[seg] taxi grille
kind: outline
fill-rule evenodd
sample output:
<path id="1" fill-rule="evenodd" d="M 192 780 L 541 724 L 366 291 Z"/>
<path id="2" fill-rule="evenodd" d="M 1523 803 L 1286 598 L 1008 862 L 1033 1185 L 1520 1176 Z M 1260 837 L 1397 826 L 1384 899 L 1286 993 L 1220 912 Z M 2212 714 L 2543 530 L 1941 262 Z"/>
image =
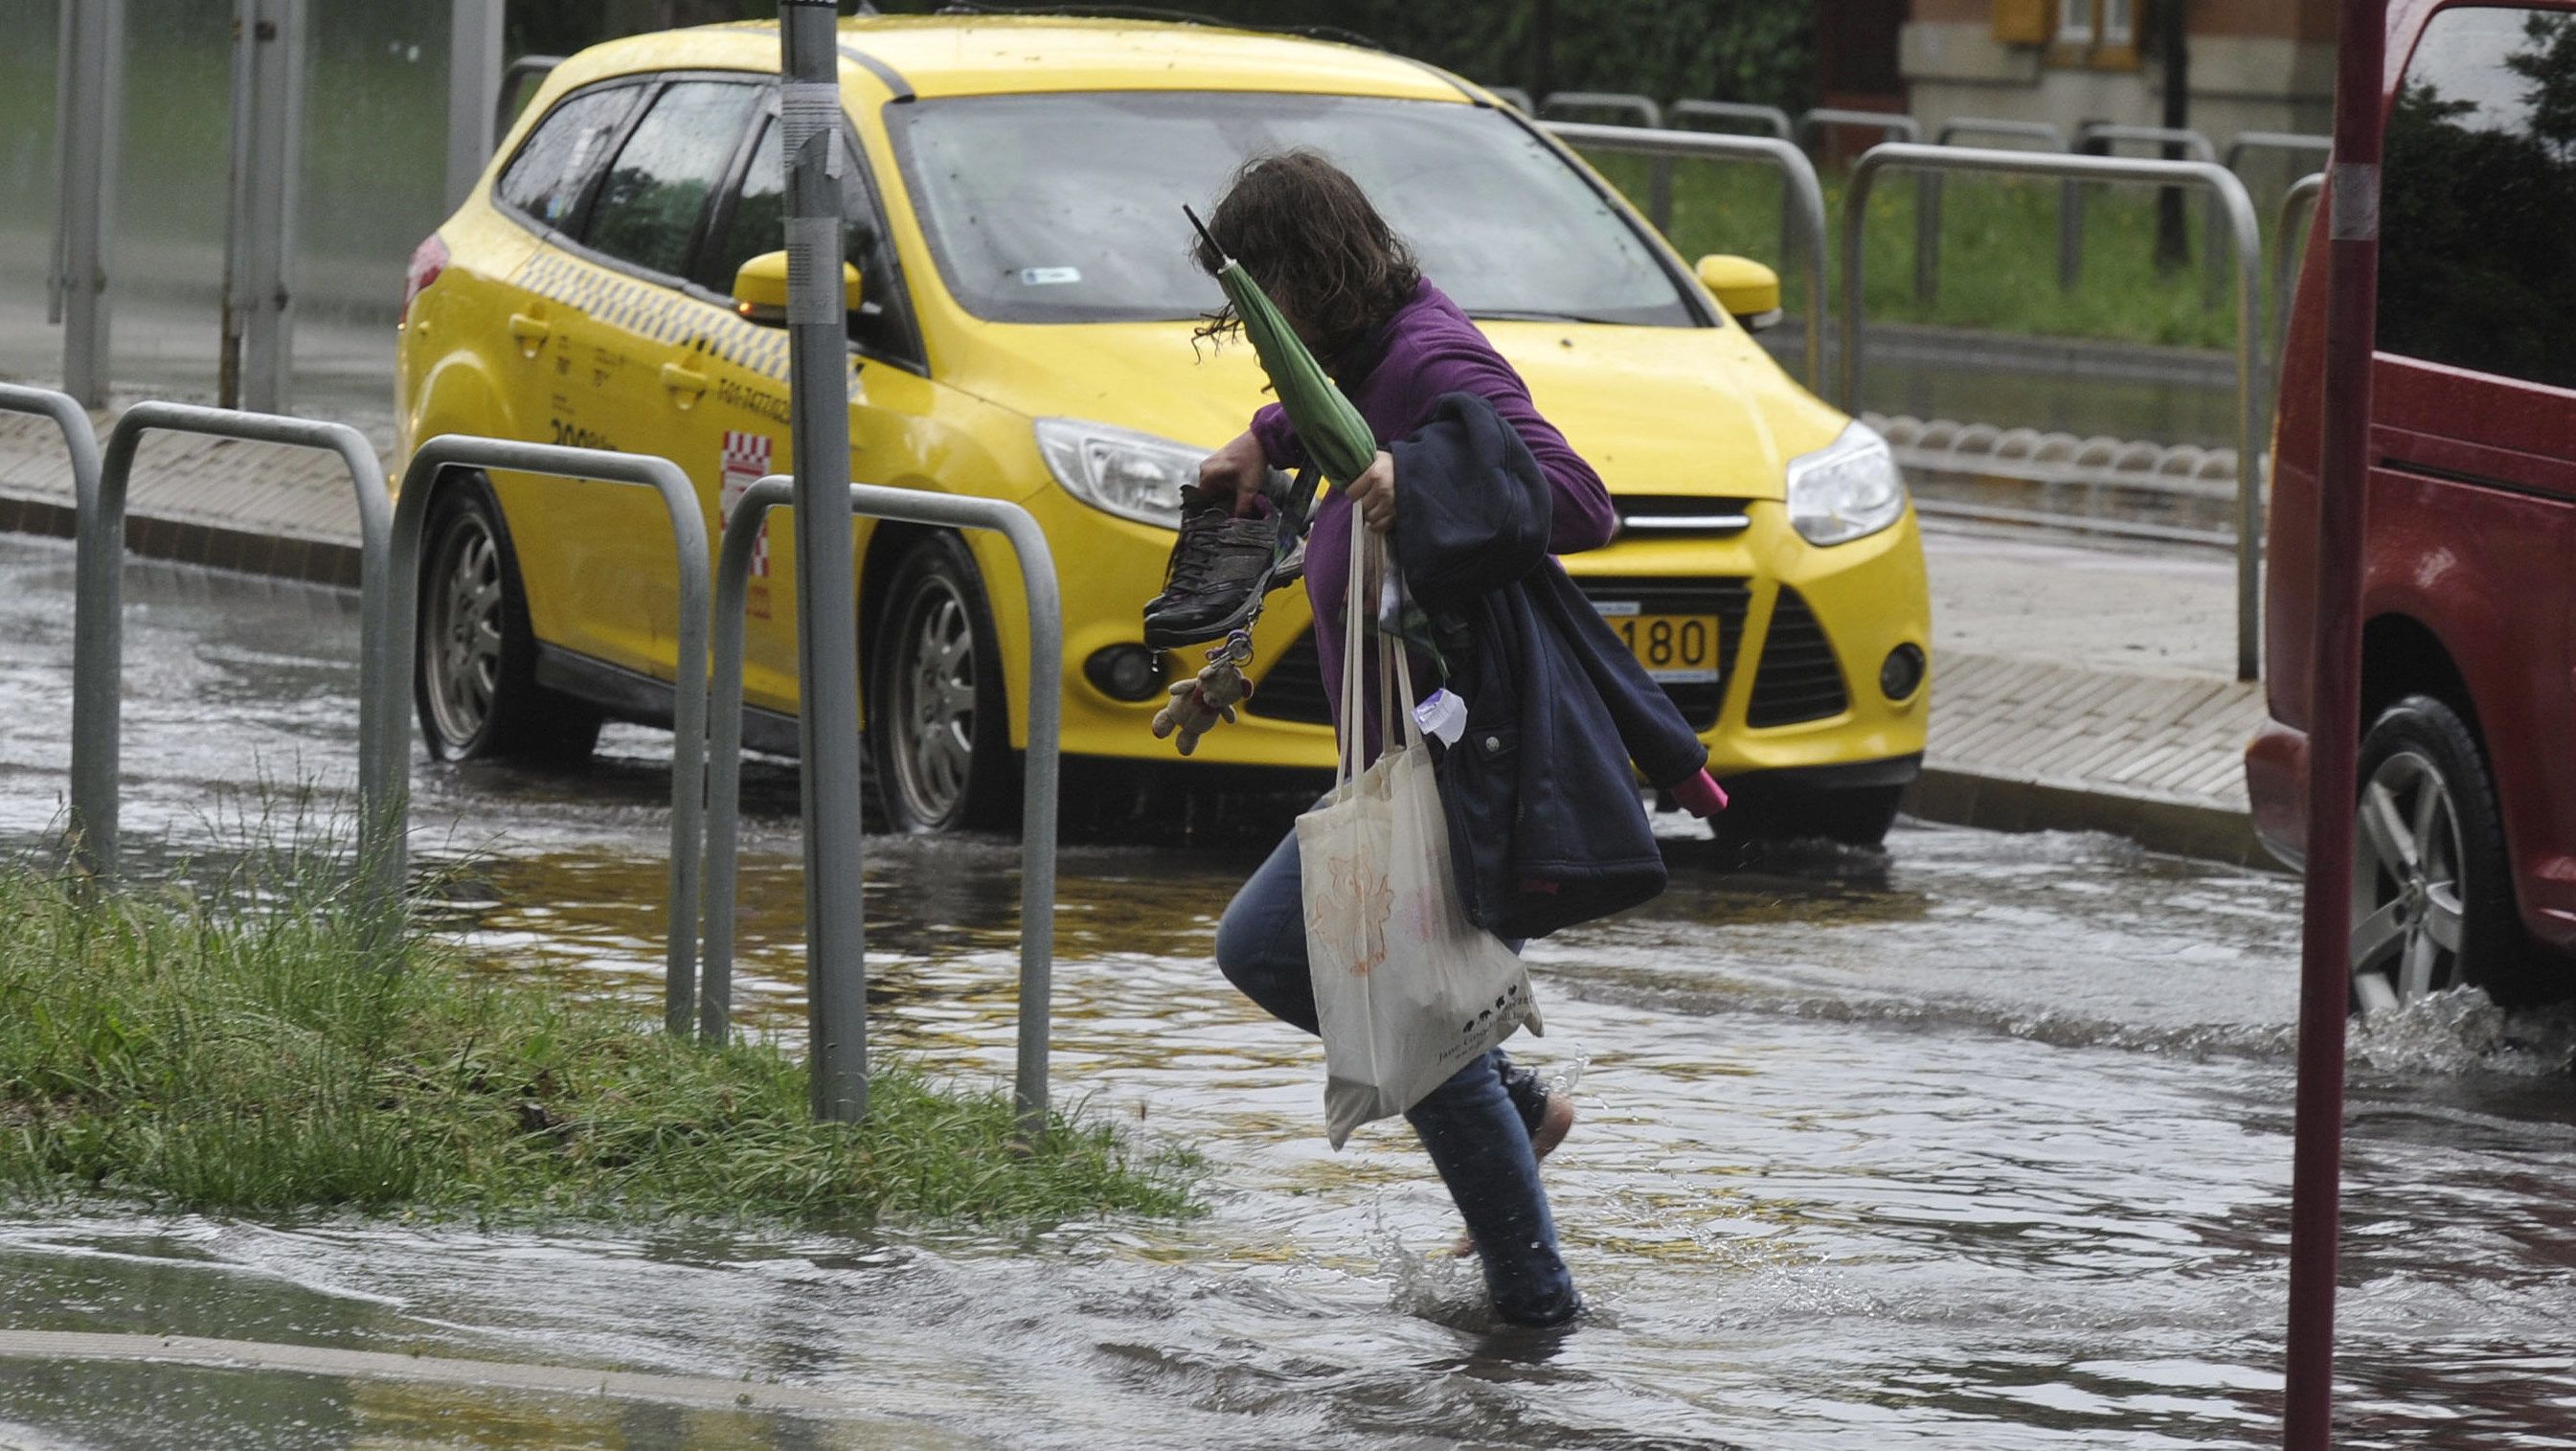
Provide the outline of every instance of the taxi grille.
<path id="1" fill-rule="evenodd" d="M 1833 717 L 1848 709 L 1849 701 L 1837 658 L 1809 606 L 1797 592 L 1784 586 L 1779 591 L 1746 715 L 1747 724 L 1758 729 Z"/>
<path id="2" fill-rule="evenodd" d="M 1714 681 L 1662 685 L 1664 692 L 1696 731 L 1713 728 L 1744 643 L 1744 625 L 1751 597 L 1750 582 L 1742 579 L 1625 581 L 1587 578 L 1578 582 L 1589 599 L 1632 603 L 1645 614 L 1714 616 L 1718 623 L 1718 678 Z M 1301 634 L 1264 676 L 1257 677 L 1255 692 L 1242 709 L 1266 720 L 1314 724 L 1331 724 L 1312 630 Z"/>
<path id="3" fill-rule="evenodd" d="M 1302 633 L 1265 674 L 1254 679 L 1254 693 L 1241 707 L 1246 713 L 1268 720 L 1324 725 L 1333 722 L 1320 673 L 1319 657 L 1312 630 Z"/>

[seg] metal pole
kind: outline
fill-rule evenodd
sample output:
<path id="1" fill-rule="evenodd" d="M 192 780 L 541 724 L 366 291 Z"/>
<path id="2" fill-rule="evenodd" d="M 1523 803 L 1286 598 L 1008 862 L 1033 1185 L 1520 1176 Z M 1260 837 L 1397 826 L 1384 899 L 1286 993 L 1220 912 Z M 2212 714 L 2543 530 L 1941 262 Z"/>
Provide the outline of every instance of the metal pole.
<path id="1" fill-rule="evenodd" d="M 1020 1133 L 1030 1139 L 1043 1133 L 1046 1122 L 1059 783 L 1063 637 L 1061 601 L 1050 547 L 1032 517 L 1015 504 L 853 483 L 848 492 L 856 515 L 940 526 L 998 530 L 1012 544 L 1022 577 L 1029 615 L 1028 723 L 1022 840 L 1022 929 L 1015 1104 Z M 744 605 L 750 555 L 766 512 L 791 497 L 791 480 L 772 475 L 746 489 L 730 517 L 717 571 L 709 748 L 704 976 L 700 1002 L 700 1040 L 719 1044 L 727 1038 L 737 874 Z"/>
<path id="2" fill-rule="evenodd" d="M 665 458 L 479 437 L 441 435 L 423 443 L 406 468 L 395 514 L 385 532 L 385 579 L 395 585 L 377 594 L 384 639 L 401 643 L 406 663 L 416 635 L 421 538 L 438 475 L 447 468 L 490 469 L 653 488 L 660 495 L 671 527 L 676 569 L 677 643 L 674 684 L 671 849 L 666 964 L 666 1029 L 685 1034 L 693 1017 L 704 803 L 707 710 L 709 563 L 704 521 L 694 489 L 680 467 Z M 388 715 L 400 709 L 408 684 L 407 670 L 379 677 Z M 407 739 L 396 736 L 396 769 L 407 757 Z M 397 832 L 393 844 L 398 865 L 401 838 Z"/>
<path id="3" fill-rule="evenodd" d="M 360 515 L 362 593 L 358 780 L 361 854 L 380 902 L 398 901 L 402 870 L 403 714 L 407 677 L 396 668 L 389 630 L 388 546 L 392 509 L 374 448 L 350 426 L 147 400 L 128 409 L 110 432 L 93 494 L 82 501 L 76 523 L 72 815 L 100 875 L 115 871 L 121 738 L 121 577 L 125 508 L 132 465 L 143 433 L 158 430 L 313 448 L 338 454 L 348 468 Z"/>
<path id="4" fill-rule="evenodd" d="M 234 77 L 232 163 L 224 275 L 222 359 L 219 365 L 219 399 L 225 404 L 271 414 L 284 410 L 290 390 L 295 203 L 300 147 L 304 0 L 242 0 L 237 11 Z"/>
<path id="5" fill-rule="evenodd" d="M 836 6 L 832 0 L 780 0 L 783 87 L 781 129 L 787 195 L 786 246 L 790 257 L 789 310 L 801 751 L 812 1109 L 819 1119 L 863 1121 L 867 1108 L 862 824 L 859 813 L 860 745 L 848 414 L 850 369 L 843 282 L 842 105 L 837 81 Z"/>
<path id="6" fill-rule="evenodd" d="M 60 264 L 56 284 L 65 328 L 64 373 L 65 390 L 86 407 L 103 407 L 110 382 L 110 313 L 105 249 L 111 232 L 122 102 L 125 0 L 64 0 L 62 79 L 56 105 L 61 169 L 58 178 L 57 254 Z"/>
<path id="7" fill-rule="evenodd" d="M 2343 0 L 2340 17 L 2333 156 L 2326 199 L 2329 230 L 2316 597 L 2312 640 L 2302 981 L 2295 1121 L 2284 1440 L 2289 1451 L 2323 1451 L 2330 1445 L 2346 1023 L 2351 1001 L 2350 929 L 2359 713 L 2361 583 L 2371 406 L 2384 104 L 2385 0 Z"/>
<path id="8" fill-rule="evenodd" d="M 1825 386 L 1824 337 L 1826 330 L 1826 228 L 1823 195 L 1811 160 L 1794 144 L 1771 137 L 1741 136 L 1562 122 L 1542 122 L 1537 129 L 1566 144 L 1605 151 L 1767 163 L 1783 172 L 1787 216 L 1806 241 L 1804 261 L 1807 283 L 1803 302 L 1805 383 L 1820 395 Z"/>
<path id="9" fill-rule="evenodd" d="M 500 103 L 504 37 L 503 0 L 452 0 L 446 163 L 446 205 L 452 210 L 463 203 L 489 160 L 497 140 L 490 121 Z"/>
<path id="10" fill-rule="evenodd" d="M 1858 413 L 1863 346 L 1862 325 L 1864 289 L 1862 231 L 1868 197 L 1878 171 L 1895 168 L 1993 173 L 2057 178 L 2071 186 L 2087 181 L 2128 181 L 2197 186 L 2212 193 L 2228 220 L 2236 258 L 2238 452 L 2238 679 L 2258 678 L 2260 608 L 2259 577 L 2264 419 L 2259 311 L 2261 238 L 2242 182 L 2212 160 L 2175 161 L 2078 155 L 2051 156 L 2014 151 L 1891 143 L 1872 148 L 1855 163 L 1848 186 L 1840 236 L 1843 268 L 1840 400 L 1846 412 Z"/>

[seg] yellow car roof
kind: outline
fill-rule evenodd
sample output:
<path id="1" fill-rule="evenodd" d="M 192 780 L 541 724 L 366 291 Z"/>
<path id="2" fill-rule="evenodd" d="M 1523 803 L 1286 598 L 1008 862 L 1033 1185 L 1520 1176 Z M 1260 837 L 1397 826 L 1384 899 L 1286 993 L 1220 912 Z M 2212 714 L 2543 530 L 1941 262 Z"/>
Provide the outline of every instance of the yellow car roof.
<path id="1" fill-rule="evenodd" d="M 1418 62 L 1359 46 L 1187 23 L 1023 15 L 891 15 L 844 18 L 839 27 L 847 77 L 862 66 L 892 87 L 922 98 L 1042 91 L 1169 90 L 1322 93 L 1461 102 L 1470 99 L 1450 76 Z M 549 91 L 629 71 L 692 67 L 776 71 L 779 50 L 775 22 L 751 21 L 636 36 L 587 49 L 549 79 Z"/>

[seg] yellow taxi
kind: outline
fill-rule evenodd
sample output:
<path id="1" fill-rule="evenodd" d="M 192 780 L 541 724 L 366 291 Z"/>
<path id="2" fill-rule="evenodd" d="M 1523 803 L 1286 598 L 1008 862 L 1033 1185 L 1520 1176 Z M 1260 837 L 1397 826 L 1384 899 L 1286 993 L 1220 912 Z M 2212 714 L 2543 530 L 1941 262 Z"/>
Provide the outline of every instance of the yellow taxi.
<path id="1" fill-rule="evenodd" d="M 1297 146 L 1320 148 L 1360 181 L 1436 283 L 1475 318 L 1616 498 L 1619 536 L 1565 564 L 1710 743 L 1713 769 L 1738 796 L 1727 830 L 1877 840 L 1921 760 L 1928 695 L 1929 601 L 1913 511 L 1884 442 L 1791 381 L 1748 333 L 1778 307 L 1769 270 L 1728 257 L 1687 265 L 1582 161 L 1483 90 L 1423 64 L 1364 48 L 1201 25 L 943 14 L 852 18 L 839 29 L 845 111 L 851 467 L 860 481 L 1014 501 L 1033 513 L 1053 544 L 1066 610 L 1062 746 L 1070 756 L 1171 761 L 1147 727 L 1171 680 L 1200 662 L 1143 647 L 1140 608 L 1160 589 L 1183 482 L 1265 399 L 1251 349 L 1193 343 L 1192 327 L 1221 295 L 1191 264 L 1183 202 L 1206 206 L 1247 156 Z M 761 306 L 783 237 L 776 27 L 752 22 L 639 36 L 583 51 L 550 74 L 469 199 L 411 259 L 396 387 L 402 446 L 454 431 L 664 455 L 694 480 L 712 540 L 741 486 L 791 469 L 786 333 Z M 647 491 L 498 474 L 441 478 L 424 549 L 416 694 L 425 735 L 440 756 L 587 756 L 602 718 L 670 721 L 677 592 L 661 501 Z M 998 537 L 862 522 L 854 542 L 870 758 L 888 817 L 909 830 L 1007 822 L 1026 728 L 1027 630 L 1018 569 Z M 1208 736 L 1190 766 L 1323 769 L 1333 757 L 1303 591 L 1275 595 L 1255 633 L 1254 694 L 1241 720 Z M 792 753 L 798 692 L 790 520 L 777 513 L 756 556 L 749 632 L 746 743 Z"/>

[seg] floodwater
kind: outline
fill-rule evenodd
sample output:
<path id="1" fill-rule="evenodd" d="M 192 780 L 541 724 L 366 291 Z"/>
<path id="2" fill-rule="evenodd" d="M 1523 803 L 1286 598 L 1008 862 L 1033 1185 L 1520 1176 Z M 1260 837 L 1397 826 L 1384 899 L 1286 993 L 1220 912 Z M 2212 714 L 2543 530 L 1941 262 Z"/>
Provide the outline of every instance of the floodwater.
<path id="1" fill-rule="evenodd" d="M 667 1226 L 546 1233 L 332 1219 L 269 1223 L 80 1206 L 0 1217 L 0 1330 L 180 1336 L 669 1376 L 665 1393 L 600 1396 L 525 1387 L 500 1368 L 469 1389 L 383 1374 L 53 1360 L 0 1350 L 0 1445 L 82 1447 L 1142 1445 L 2167 1447 L 2277 1445 L 2296 971 L 2296 885 L 2287 878 L 2152 856 L 2106 838 L 1900 827 L 1885 854 L 1812 854 L 1729 871 L 1686 820 L 1667 823 L 1675 887 L 1649 908 L 1532 945 L 1549 1036 L 1514 1049 L 1567 1083 L 1582 1116 L 1547 1180 L 1590 1316 L 1565 1335 L 1511 1334 L 1490 1323 L 1443 1194 L 1400 1127 L 1373 1125 L 1336 1155 L 1321 1140 L 1319 1051 L 1238 999 L 1206 962 L 1215 916 L 1265 844 L 1263 820 L 1191 845 L 1073 844 L 1063 853 L 1053 1074 L 1062 1100 L 1208 1158 L 1203 1219 L 1068 1225 L 1038 1236 L 904 1226 L 864 1240 Z M 2342 1299 L 2343 1447 L 2576 1446 L 2575 1020 L 2442 1000 L 2371 1026 L 2356 1040 Z M 259 779 L 348 778 L 355 618 L 343 595 L 142 566 L 130 573 L 127 836 L 146 855 L 204 839 L 211 795 Z M 566 960 L 640 1000 L 658 994 L 664 736 L 615 730 L 605 762 L 582 780 L 418 767 L 424 855 L 474 859 L 441 912 L 497 964 Z M 983 1082 L 1009 1073 L 1017 884 L 1011 843 L 875 839 L 867 866 L 873 1043 Z M 61 794 L 69 549 L 0 539 L 0 841 L 40 844 Z M 792 774 L 774 762 L 752 772 L 740 1005 L 752 1026 L 793 1033 L 803 1020 Z M 831 1398 L 831 1407 L 725 1406 L 717 1382 Z"/>

